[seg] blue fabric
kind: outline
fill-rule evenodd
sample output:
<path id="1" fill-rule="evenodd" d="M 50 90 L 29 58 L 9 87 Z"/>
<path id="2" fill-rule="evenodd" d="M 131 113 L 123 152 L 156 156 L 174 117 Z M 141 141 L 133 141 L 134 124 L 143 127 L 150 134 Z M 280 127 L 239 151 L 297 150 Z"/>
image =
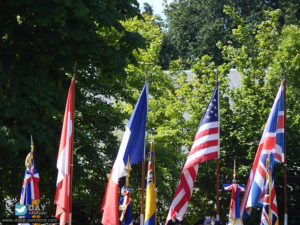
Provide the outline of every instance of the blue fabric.
<path id="1" fill-rule="evenodd" d="M 146 82 L 138 100 L 135 107 L 127 126 L 131 133 L 128 141 L 124 155 L 123 161 L 125 165 L 127 164 L 128 156 L 129 156 L 130 161 L 130 165 L 132 165 L 136 163 L 144 161 L 145 155 L 145 139 L 146 125 L 148 106 L 148 86 L 147 82 Z"/>
<path id="2" fill-rule="evenodd" d="M 199 127 L 204 124 L 207 123 L 211 122 L 218 121 L 218 116 L 219 118 L 218 111 L 218 103 L 219 105 L 218 94 L 219 82 L 218 82 L 215 88 L 214 92 L 206 109 L 200 122 Z"/>

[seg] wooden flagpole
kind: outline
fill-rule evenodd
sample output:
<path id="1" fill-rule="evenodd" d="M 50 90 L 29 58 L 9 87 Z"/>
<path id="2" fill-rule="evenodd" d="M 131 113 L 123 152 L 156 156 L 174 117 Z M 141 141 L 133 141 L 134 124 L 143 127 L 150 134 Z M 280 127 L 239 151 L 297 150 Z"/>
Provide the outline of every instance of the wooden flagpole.
<path id="1" fill-rule="evenodd" d="M 70 190 L 69 207 L 69 225 L 72 225 L 72 193 L 73 169 L 73 161 L 74 143 L 73 145 L 74 139 L 74 119 L 75 97 L 75 80 L 76 70 L 77 64 L 75 60 L 74 67 L 74 72 L 72 80 L 73 78 L 74 80 L 74 86 L 72 92 L 73 97 L 72 100 L 73 100 L 72 105 L 73 118 L 72 129 L 72 148 L 72 152 L 70 164 Z"/>
<path id="2" fill-rule="evenodd" d="M 268 225 L 271 225 L 271 212 L 272 208 L 271 210 L 272 198 L 272 183 L 270 167 L 270 155 L 268 155 L 268 158 L 266 160 L 266 165 L 267 169 L 266 178 L 268 180 L 269 184 L 268 185 L 269 191 L 268 195 L 269 193 L 269 200 L 268 204 L 269 202 L 268 213 Z"/>
<path id="3" fill-rule="evenodd" d="M 284 92 L 284 225 L 288 225 L 288 212 L 287 187 L 287 160 L 286 156 L 287 156 L 286 152 L 287 148 L 286 139 L 286 103 L 286 79 L 283 80 Z"/>
<path id="4" fill-rule="evenodd" d="M 140 217 L 140 225 L 143 225 L 144 223 L 144 197 L 145 181 L 145 161 L 142 162 L 142 166 L 141 183 L 141 200 Z M 148 80 L 148 68 L 146 68 L 145 79 L 145 84 Z M 145 143 L 144 156 L 146 152 L 146 141 Z"/>
<path id="5" fill-rule="evenodd" d="M 153 152 L 152 161 L 152 165 L 153 179 L 154 189 L 155 195 L 156 197 L 156 179 L 155 164 L 155 157 L 154 142 L 153 138 L 150 139 L 152 139 L 151 142 L 151 146 L 150 151 Z M 157 208 L 155 208 L 155 225 L 157 225 Z"/>
<path id="6" fill-rule="evenodd" d="M 142 164 L 142 168 L 141 183 L 142 183 L 141 186 L 141 201 L 140 216 L 140 225 L 143 225 L 144 223 L 144 196 L 145 180 L 145 163 L 143 160 Z"/>
<path id="7" fill-rule="evenodd" d="M 216 219 L 218 220 L 220 219 L 219 206 L 219 173 L 220 167 L 219 162 L 219 158 L 217 158 L 216 167 L 217 171 L 216 186 Z"/>
<path id="8" fill-rule="evenodd" d="M 220 183 L 219 179 L 220 169 L 220 164 L 219 160 L 220 156 L 220 138 L 219 138 L 218 155 L 216 162 L 216 219 L 219 220 L 220 218 L 219 200 L 219 189 Z M 220 106 L 219 95 L 219 88 L 218 90 L 218 112 L 219 130 L 219 136 L 220 134 L 220 114 L 219 110 Z M 218 71 L 216 71 L 216 78 L 217 82 L 216 85 L 218 85 Z"/>

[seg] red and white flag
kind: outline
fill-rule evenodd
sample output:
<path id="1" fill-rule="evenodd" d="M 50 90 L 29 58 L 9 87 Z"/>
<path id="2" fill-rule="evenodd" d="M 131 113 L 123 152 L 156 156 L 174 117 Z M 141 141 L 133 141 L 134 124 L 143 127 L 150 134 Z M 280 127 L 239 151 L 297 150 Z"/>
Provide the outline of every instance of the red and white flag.
<path id="1" fill-rule="evenodd" d="M 187 210 L 188 204 L 192 195 L 198 169 L 199 164 L 205 161 L 217 158 L 219 157 L 219 104 L 218 87 L 218 83 L 215 88 L 214 92 L 203 116 L 201 120 L 197 131 L 195 136 L 193 145 L 188 156 L 185 164 L 181 174 L 179 183 L 172 202 L 170 208 L 167 218 L 166 223 L 171 219 L 177 219 L 182 222 Z"/>
<path id="2" fill-rule="evenodd" d="M 74 101 L 75 97 L 74 95 L 75 81 L 73 77 L 69 90 L 66 105 L 63 124 L 58 155 L 57 162 L 58 175 L 57 176 L 56 193 L 54 203 L 57 205 L 55 217 L 60 220 L 60 225 L 64 225 L 70 221 L 70 198 L 72 194 L 71 185 L 71 165 L 73 153 L 73 136 L 74 132 L 73 127 L 74 119 Z"/>

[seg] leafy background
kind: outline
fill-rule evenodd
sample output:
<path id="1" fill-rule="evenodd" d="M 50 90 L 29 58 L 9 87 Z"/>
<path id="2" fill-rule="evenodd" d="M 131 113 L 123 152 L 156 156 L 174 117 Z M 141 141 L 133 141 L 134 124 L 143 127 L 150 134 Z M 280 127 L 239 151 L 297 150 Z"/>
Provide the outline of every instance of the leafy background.
<path id="1" fill-rule="evenodd" d="M 220 81 L 221 145 L 221 166 L 220 183 L 228 183 L 232 180 L 233 158 L 237 159 L 239 184 L 246 183 L 261 134 L 281 80 L 285 76 L 287 80 L 287 125 L 289 220 L 290 224 L 296 224 L 299 219 L 299 186 L 298 181 L 300 156 L 299 149 L 300 94 L 299 77 L 300 60 L 299 1 L 204 1 L 184 0 L 171 2 L 166 8 L 166 21 L 152 14 L 151 7 L 146 5 L 142 13 L 136 1 L 101 1 L 87 0 L 83 1 L 51 0 L 41 2 L 31 1 L 4 1 L 0 3 L 2 11 L 0 15 L 0 150 L 0 218 L 14 218 L 14 205 L 19 199 L 24 170 L 24 160 L 30 149 L 30 135 L 33 135 L 36 149 L 36 166 L 40 175 L 41 204 L 46 205 L 47 215 L 54 215 L 55 207 L 53 203 L 57 171 L 55 167 L 67 90 L 76 64 L 76 88 L 73 199 L 73 224 L 99 224 L 101 220 L 100 208 L 109 172 L 117 153 L 123 130 L 144 83 L 145 77 L 149 80 L 150 99 L 147 126 L 147 144 L 152 138 L 155 139 L 158 222 L 164 223 L 180 174 L 199 122 L 214 88 L 217 75 Z M 215 159 L 200 165 L 193 195 L 183 224 L 192 224 L 201 217 L 215 216 Z M 131 173 L 132 205 L 135 220 L 139 219 L 141 165 L 135 165 Z M 280 224 L 283 224 L 283 166 L 278 164 L 275 168 L 275 178 Z M 230 193 L 220 190 L 221 220 L 225 223 L 229 208 Z M 233 67 L 241 73 L 241 86 L 235 89 L 229 88 L 228 73 Z M 245 224 L 257 224 L 260 219 L 260 209 L 256 208 Z M 193 76 L 185 70 L 191 68 Z"/>

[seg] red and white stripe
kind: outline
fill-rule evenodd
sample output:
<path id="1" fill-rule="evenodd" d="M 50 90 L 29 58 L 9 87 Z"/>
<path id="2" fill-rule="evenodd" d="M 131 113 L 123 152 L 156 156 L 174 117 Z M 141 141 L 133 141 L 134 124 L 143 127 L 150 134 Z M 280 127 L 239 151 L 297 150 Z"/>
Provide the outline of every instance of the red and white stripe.
<path id="1" fill-rule="evenodd" d="M 283 138 L 284 138 L 285 126 L 285 120 L 284 111 L 279 111 L 278 113 L 277 130 L 276 129 L 277 138 L 279 138 L 281 137 L 278 137 L 278 134 L 282 134 L 281 138 Z M 280 143 L 280 141 L 276 141 L 275 154 L 275 162 L 278 163 L 284 163 L 285 160 L 284 155 L 284 145 L 283 147 Z"/>
<path id="2" fill-rule="evenodd" d="M 169 221 L 175 213 L 177 219 L 181 221 L 184 217 L 187 210 L 188 203 L 190 200 L 192 194 L 197 173 L 199 164 L 205 161 L 219 157 L 219 121 L 215 121 L 213 122 L 207 123 L 200 126 L 196 134 L 194 139 L 194 143 L 189 154 L 186 162 L 181 174 L 180 181 L 174 196 L 166 221 Z"/>
<path id="3" fill-rule="evenodd" d="M 70 190 L 71 180 L 70 181 L 71 171 L 71 164 L 73 152 L 73 143 L 72 145 L 74 130 L 73 132 L 74 114 L 74 91 L 75 83 L 74 79 L 72 79 L 68 95 L 65 111 L 63 124 L 58 155 L 57 162 L 58 175 L 57 176 L 57 185 L 55 198 L 54 203 L 57 205 L 55 217 L 60 220 L 60 225 L 63 225 L 70 221 L 70 199 L 72 194 L 72 190 Z"/>

